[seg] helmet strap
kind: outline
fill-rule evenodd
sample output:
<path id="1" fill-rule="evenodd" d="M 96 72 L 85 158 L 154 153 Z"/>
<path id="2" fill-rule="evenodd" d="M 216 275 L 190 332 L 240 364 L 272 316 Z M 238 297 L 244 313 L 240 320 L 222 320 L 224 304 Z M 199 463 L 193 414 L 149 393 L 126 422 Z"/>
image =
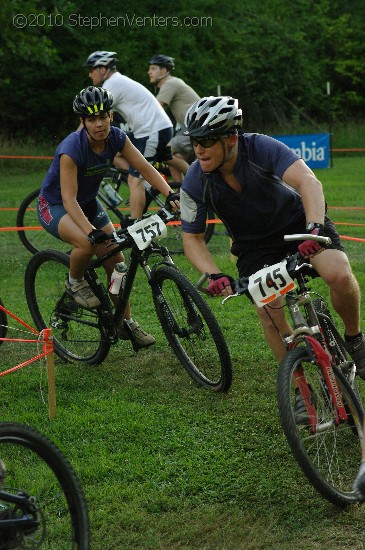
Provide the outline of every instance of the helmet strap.
<path id="1" fill-rule="evenodd" d="M 100 71 L 101 67 L 98 67 L 98 71 L 100 76 L 101 76 L 101 83 L 102 85 L 109 76 L 109 74 L 111 70 L 112 69 L 108 68 L 107 69 L 104 76 L 102 75 L 101 75 Z"/>
<path id="2" fill-rule="evenodd" d="M 156 83 L 160 82 L 161 80 L 165 78 L 170 74 L 171 74 L 170 71 L 166 71 L 166 75 L 165 73 L 162 77 L 161 74 L 161 68 L 158 64 L 157 68 L 158 66 L 158 74 L 157 78 Z"/>
<path id="3" fill-rule="evenodd" d="M 82 117 L 83 125 L 84 127 L 86 132 L 91 139 L 92 141 L 96 142 L 98 141 L 94 138 L 93 137 L 88 130 L 87 125 L 86 127 L 85 121 L 86 117 Z M 109 133 L 105 140 L 105 143 L 107 143 L 109 139 L 110 131 Z M 110 111 L 109 113 L 109 119 L 110 117 Z"/>
<path id="4" fill-rule="evenodd" d="M 218 171 L 221 167 L 229 161 L 230 161 L 234 154 L 234 148 L 233 146 L 228 154 L 228 147 L 223 137 L 219 137 L 219 141 L 222 145 L 224 152 L 224 156 L 222 162 L 212 171 L 214 172 Z"/>

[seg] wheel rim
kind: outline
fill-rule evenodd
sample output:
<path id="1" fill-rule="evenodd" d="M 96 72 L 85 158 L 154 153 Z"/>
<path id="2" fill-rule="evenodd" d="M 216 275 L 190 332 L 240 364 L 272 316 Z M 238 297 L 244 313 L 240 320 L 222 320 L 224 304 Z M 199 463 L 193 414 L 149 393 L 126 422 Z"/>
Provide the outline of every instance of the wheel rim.
<path id="1" fill-rule="evenodd" d="M 291 427 L 284 421 L 283 425 L 294 453 L 310 481 L 331 500 L 330 495 L 325 490 L 334 491 L 346 498 L 354 498 L 352 484 L 356 476 L 361 455 L 362 421 L 356 404 L 352 401 L 351 396 L 347 397 L 346 381 L 341 378 L 336 378 L 348 415 L 348 421 L 336 426 L 334 407 L 327 388 L 323 381 L 322 374 L 318 366 L 302 356 L 296 360 L 293 366 L 290 384 L 290 407 Z M 311 425 L 310 419 L 297 424 L 295 418 L 295 389 L 292 382 L 296 376 L 298 380 L 304 376 L 310 390 L 310 402 L 315 406 L 314 421 Z M 290 429 L 297 432 L 296 443 L 290 436 Z M 308 461 L 310 461 L 316 472 L 308 471 Z"/>
<path id="2" fill-rule="evenodd" d="M 65 282 L 68 272 L 68 266 L 58 260 L 48 259 L 39 265 L 34 278 L 34 296 L 36 300 L 38 313 L 36 323 L 38 329 L 51 327 L 54 341 L 55 351 L 62 355 L 78 361 L 91 362 L 98 352 L 101 342 L 101 335 L 97 310 L 87 310 L 78 305 L 65 291 Z"/>
<path id="3" fill-rule="evenodd" d="M 31 517 L 38 523 L 38 527 L 23 531 L 19 530 L 13 531 L 0 532 L 0 550 L 7 548 L 39 548 L 51 550 L 55 548 L 67 550 L 75 548 L 73 529 L 73 519 L 70 513 L 66 496 L 54 472 L 35 451 L 6 436 L 0 436 L 0 450 L 1 458 L 6 467 L 6 477 L 4 482 L 1 486 L 1 490 L 15 494 L 26 492 L 34 503 L 34 511 Z M 11 517 L 22 518 L 22 512 L 16 505 L 0 500 L 0 517 Z"/>
<path id="4" fill-rule="evenodd" d="M 198 308 L 190 298 L 185 290 L 175 281 L 171 279 L 163 277 L 159 277 L 159 285 L 168 304 L 169 310 L 173 317 L 174 323 L 170 319 L 169 331 L 183 359 L 183 362 L 187 364 L 189 372 L 195 376 L 196 380 L 201 382 L 205 385 L 213 387 L 219 387 L 222 381 L 222 367 L 220 354 L 208 325 Z"/>

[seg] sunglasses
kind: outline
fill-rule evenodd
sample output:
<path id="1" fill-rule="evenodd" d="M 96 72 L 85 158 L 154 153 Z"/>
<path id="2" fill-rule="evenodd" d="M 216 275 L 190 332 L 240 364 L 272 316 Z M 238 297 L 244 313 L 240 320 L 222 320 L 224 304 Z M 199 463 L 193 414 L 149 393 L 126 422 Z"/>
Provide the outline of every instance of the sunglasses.
<path id="1" fill-rule="evenodd" d="M 198 139 L 192 137 L 191 136 L 190 141 L 193 147 L 198 147 L 196 146 L 200 145 L 204 148 L 209 148 L 216 144 L 223 136 L 218 136 L 220 137 L 212 137 L 208 138 Z"/>

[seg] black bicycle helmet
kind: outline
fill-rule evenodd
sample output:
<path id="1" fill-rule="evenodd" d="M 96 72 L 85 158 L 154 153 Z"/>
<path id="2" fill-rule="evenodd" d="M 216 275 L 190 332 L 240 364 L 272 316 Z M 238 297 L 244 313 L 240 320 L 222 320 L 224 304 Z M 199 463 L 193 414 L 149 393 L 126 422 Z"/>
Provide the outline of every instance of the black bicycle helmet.
<path id="1" fill-rule="evenodd" d="M 149 62 L 149 65 L 157 65 L 161 67 L 166 67 L 166 68 L 170 73 L 175 67 L 174 60 L 175 59 L 169 56 L 156 54 L 152 57 Z"/>
<path id="2" fill-rule="evenodd" d="M 228 135 L 233 133 L 242 126 L 242 111 L 238 106 L 238 100 L 228 96 L 209 96 L 198 100 L 190 107 L 186 114 L 184 123 L 186 127 L 184 134 L 193 137 L 204 137 L 214 135 L 219 136 Z"/>
<path id="3" fill-rule="evenodd" d="M 76 96 L 73 103 L 73 109 L 75 113 L 82 117 L 87 117 L 103 112 L 107 112 L 111 110 L 113 103 L 113 98 L 111 93 L 106 89 L 99 87 L 90 86 L 80 91 Z"/>
<path id="4" fill-rule="evenodd" d="M 115 69 L 117 60 L 116 56 L 116 52 L 104 51 L 96 51 L 89 55 L 89 56 L 84 64 L 82 65 L 83 67 L 92 68 L 102 67 L 103 66 L 111 69 Z"/>

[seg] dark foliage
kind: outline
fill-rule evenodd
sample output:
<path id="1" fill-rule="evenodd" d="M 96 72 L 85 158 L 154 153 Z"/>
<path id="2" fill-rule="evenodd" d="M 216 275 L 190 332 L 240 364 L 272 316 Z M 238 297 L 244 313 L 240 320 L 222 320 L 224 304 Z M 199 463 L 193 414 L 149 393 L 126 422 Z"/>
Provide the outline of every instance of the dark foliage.
<path id="1" fill-rule="evenodd" d="M 200 95 L 215 95 L 220 88 L 221 93 L 238 97 L 243 108 L 247 130 L 266 131 L 308 123 L 314 128 L 328 122 L 330 106 L 333 118 L 349 119 L 358 117 L 365 107 L 364 67 L 365 63 L 363 33 L 365 22 L 365 7 L 360 0 L 349 3 L 325 0 L 310 4 L 305 0 L 298 0 L 294 5 L 282 0 L 231 0 L 227 5 L 210 0 L 202 0 L 197 4 L 191 0 L 176 0 L 173 5 L 165 0 L 157 5 L 150 0 L 143 0 L 133 6 L 111 0 L 103 5 L 84 2 L 26 0 L 4 4 L 0 17 L 3 39 L 0 51 L 1 71 L 0 82 L 3 93 L 2 132 L 9 136 L 30 136 L 56 143 L 79 124 L 71 108 L 74 95 L 89 82 L 86 71 L 80 67 L 90 52 L 100 49 L 117 51 L 120 71 L 149 87 L 147 74 L 149 58 L 155 53 L 165 53 L 176 58 L 176 74 L 193 86 Z M 23 19 L 14 19 L 15 14 L 25 14 Z M 327 81 L 331 88 L 331 98 L 327 94 Z"/>

